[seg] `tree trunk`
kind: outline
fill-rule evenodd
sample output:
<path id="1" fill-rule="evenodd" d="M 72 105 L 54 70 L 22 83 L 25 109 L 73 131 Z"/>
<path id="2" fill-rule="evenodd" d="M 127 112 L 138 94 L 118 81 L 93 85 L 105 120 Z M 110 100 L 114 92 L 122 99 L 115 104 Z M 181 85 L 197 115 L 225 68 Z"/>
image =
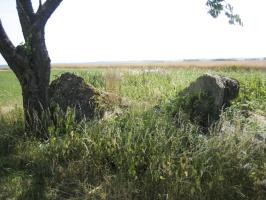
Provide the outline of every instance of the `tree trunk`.
<path id="1" fill-rule="evenodd" d="M 48 93 L 49 81 L 47 81 L 48 77 L 49 77 L 49 73 L 40 77 L 37 70 L 37 74 L 32 71 L 26 72 L 23 76 L 28 80 L 24 80 L 21 84 L 23 100 L 23 104 L 25 120 L 25 126 L 26 132 L 39 137 L 47 137 L 47 121 L 49 116 L 47 116 L 48 107 Z M 46 68 L 47 72 L 49 68 L 48 65 Z"/>
<path id="2" fill-rule="evenodd" d="M 22 89 L 23 103 L 25 118 L 25 127 L 27 132 L 42 138 L 47 136 L 47 123 L 48 103 L 48 90 L 50 78 L 50 59 L 46 47 L 44 33 L 44 28 L 48 19 L 63 0 L 46 0 L 44 4 L 39 0 L 39 9 L 35 13 L 30 0 L 16 0 L 17 8 L 25 43 L 16 47 L 12 43 L 5 32 L 0 19 L 0 53 L 2 54 L 9 66 L 15 74 L 19 81 Z"/>
<path id="3" fill-rule="evenodd" d="M 29 65 L 24 72 L 21 78 L 20 84 L 21 84 L 23 100 L 23 104 L 25 115 L 25 125 L 26 131 L 36 135 L 37 136 L 46 135 L 47 131 L 47 113 L 49 105 L 48 100 L 48 92 L 50 77 L 50 59 L 46 48 L 44 36 L 44 30 L 40 30 L 40 31 L 31 35 L 29 43 L 30 43 L 27 51 L 29 61 Z"/>

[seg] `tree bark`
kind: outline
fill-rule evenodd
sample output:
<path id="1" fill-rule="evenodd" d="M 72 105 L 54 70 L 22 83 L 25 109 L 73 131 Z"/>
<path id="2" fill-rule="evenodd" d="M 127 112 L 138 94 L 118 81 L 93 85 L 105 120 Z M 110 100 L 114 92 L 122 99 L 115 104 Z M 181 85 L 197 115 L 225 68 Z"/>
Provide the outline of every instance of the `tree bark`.
<path id="1" fill-rule="evenodd" d="M 25 42 L 23 45 L 14 46 L 8 37 L 4 29 L 0 19 L 0 53 L 2 54 L 9 66 L 15 74 L 19 81 L 22 89 L 23 103 L 25 122 L 25 128 L 27 132 L 38 137 L 46 137 L 47 129 L 47 113 L 49 105 L 48 100 L 48 91 L 50 79 L 50 59 L 46 48 L 44 27 L 48 19 L 63 0 L 46 0 L 44 4 L 40 3 L 38 11 L 34 13 L 31 0 L 16 0 L 18 13 L 23 34 Z"/>
<path id="2" fill-rule="evenodd" d="M 29 66 L 27 66 L 22 78 L 23 81 L 21 81 L 23 101 L 23 105 L 25 113 L 25 127 L 27 131 L 38 136 L 44 135 L 47 131 L 47 126 L 45 115 L 47 110 L 49 106 L 48 99 L 48 90 L 50 79 L 50 59 L 46 47 L 44 37 L 44 31 L 40 29 L 40 31 L 31 35 L 31 53 L 29 56 Z"/>
<path id="3" fill-rule="evenodd" d="M 47 119 L 46 112 L 48 109 L 48 85 L 43 84 L 41 81 L 47 77 L 41 77 L 37 78 L 35 73 L 31 71 L 29 71 L 24 75 L 29 79 L 21 84 L 22 88 L 23 104 L 25 120 L 25 128 L 26 132 L 36 136 L 39 137 L 46 137 L 47 135 Z"/>

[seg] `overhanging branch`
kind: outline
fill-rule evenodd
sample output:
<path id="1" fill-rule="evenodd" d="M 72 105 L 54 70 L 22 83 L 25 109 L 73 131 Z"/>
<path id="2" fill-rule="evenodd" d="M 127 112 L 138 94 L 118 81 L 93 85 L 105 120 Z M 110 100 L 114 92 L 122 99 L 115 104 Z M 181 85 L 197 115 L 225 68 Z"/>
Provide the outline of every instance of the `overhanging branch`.
<path id="1" fill-rule="evenodd" d="M 209 9 L 208 13 L 213 17 L 215 18 L 219 16 L 222 13 L 224 13 L 226 17 L 230 18 L 229 19 L 229 23 L 232 24 L 238 24 L 242 26 L 243 26 L 242 20 L 241 19 L 239 15 L 234 13 L 233 10 L 233 6 L 230 4 L 225 1 L 227 0 L 208 0 L 206 4 L 209 8 Z"/>

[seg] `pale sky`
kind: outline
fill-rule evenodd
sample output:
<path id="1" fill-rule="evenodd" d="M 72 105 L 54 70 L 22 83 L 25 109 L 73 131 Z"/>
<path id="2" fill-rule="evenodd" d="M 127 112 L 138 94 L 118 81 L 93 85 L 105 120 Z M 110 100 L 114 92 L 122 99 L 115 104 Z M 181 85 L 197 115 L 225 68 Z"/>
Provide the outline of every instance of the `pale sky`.
<path id="1" fill-rule="evenodd" d="M 46 41 L 49 54 L 53 63 L 80 62 L 113 61 L 154 60 L 166 60 L 226 58 L 237 58 L 266 57 L 266 28 L 265 24 L 266 16 L 266 0 L 227 0 L 234 5 L 235 12 L 240 14 L 244 25 L 243 27 L 229 25 L 227 19 L 222 16 L 215 20 L 207 14 L 207 9 L 205 4 L 207 0 L 64 0 L 49 20 L 46 26 Z M 15 45 L 20 44 L 23 40 L 16 9 L 15 0 L 0 0 L 0 15 L 4 28 Z M 5 64 L 4 60 L 0 55 L 0 64 Z M 39 0 L 33 0 L 33 3 L 37 6 Z"/>

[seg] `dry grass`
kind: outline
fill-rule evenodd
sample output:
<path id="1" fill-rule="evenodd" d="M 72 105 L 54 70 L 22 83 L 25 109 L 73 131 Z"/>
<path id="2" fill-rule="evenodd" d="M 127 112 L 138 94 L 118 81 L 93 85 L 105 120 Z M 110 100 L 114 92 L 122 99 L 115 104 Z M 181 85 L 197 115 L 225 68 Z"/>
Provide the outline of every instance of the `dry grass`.
<path id="1" fill-rule="evenodd" d="M 16 108 L 15 107 L 14 105 L 7 105 L 5 106 L 0 106 L 0 114 L 4 114 L 8 113 Z"/>
<path id="2" fill-rule="evenodd" d="M 204 60 L 200 61 L 196 60 L 197 61 L 172 61 L 174 62 L 169 61 L 163 62 L 165 61 L 157 62 L 129 62 L 105 63 L 75 63 L 69 64 L 71 63 L 53 64 L 52 67 L 55 68 L 143 68 L 141 67 L 147 68 L 151 67 L 160 68 L 182 68 L 186 67 L 191 68 L 191 67 L 210 68 L 221 68 L 232 67 L 262 69 L 266 69 L 266 60 L 255 60 L 223 61 L 212 61 Z"/>
<path id="3" fill-rule="evenodd" d="M 156 61 L 144 62 L 146 61 L 140 62 L 142 61 L 136 62 L 115 62 L 107 63 L 109 62 L 104 63 L 98 62 L 100 63 L 94 62 L 96 63 L 60 63 L 52 64 L 53 69 L 54 68 L 109 68 L 151 68 L 165 68 L 169 69 L 174 68 L 189 68 L 193 67 L 206 68 L 223 68 L 232 67 L 260 69 L 266 69 L 266 60 L 227 60 L 229 61 L 223 60 L 193 60 L 189 61 Z M 8 70 L 8 69 L 9 68 L 5 67 L 0 69 L 0 72 Z"/>

